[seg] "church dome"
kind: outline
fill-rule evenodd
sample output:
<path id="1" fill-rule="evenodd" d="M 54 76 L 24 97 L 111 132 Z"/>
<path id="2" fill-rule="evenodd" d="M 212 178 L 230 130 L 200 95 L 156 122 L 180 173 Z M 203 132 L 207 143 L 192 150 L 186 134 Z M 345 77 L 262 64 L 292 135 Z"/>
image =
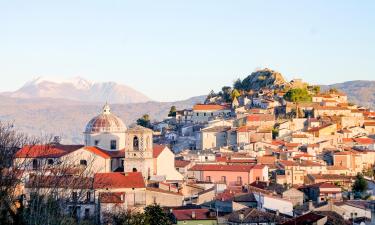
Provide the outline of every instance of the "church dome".
<path id="1" fill-rule="evenodd" d="M 86 126 L 85 131 L 85 133 L 96 133 L 107 132 L 112 133 L 125 132 L 127 129 L 123 121 L 118 117 L 111 113 L 110 107 L 107 103 L 103 108 L 103 110 L 101 114 L 91 119 Z"/>

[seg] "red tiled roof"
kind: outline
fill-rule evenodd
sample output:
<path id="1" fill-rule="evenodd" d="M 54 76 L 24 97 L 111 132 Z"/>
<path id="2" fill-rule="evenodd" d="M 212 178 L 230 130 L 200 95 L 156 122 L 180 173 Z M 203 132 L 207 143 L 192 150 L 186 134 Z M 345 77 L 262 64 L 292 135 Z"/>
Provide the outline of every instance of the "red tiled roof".
<path id="1" fill-rule="evenodd" d="M 157 158 L 162 152 L 166 147 L 167 146 L 155 144 L 153 147 L 153 158 Z"/>
<path id="2" fill-rule="evenodd" d="M 188 170 L 193 171 L 225 171 L 242 172 L 248 172 L 255 166 L 251 165 L 222 165 L 204 164 L 197 164 Z"/>
<path id="3" fill-rule="evenodd" d="M 255 126 L 242 126 L 241 128 L 240 126 L 237 130 L 237 132 L 245 132 L 256 131 L 257 127 Z"/>
<path id="4" fill-rule="evenodd" d="M 356 143 L 363 144 L 374 144 L 375 142 L 375 140 L 371 138 L 353 138 L 353 139 Z"/>
<path id="5" fill-rule="evenodd" d="M 185 167 L 191 163 L 190 161 L 184 160 L 175 160 L 175 167 Z"/>
<path id="6" fill-rule="evenodd" d="M 179 221 L 194 220 L 202 220 L 215 219 L 209 217 L 209 209 L 183 209 L 179 210 L 173 210 L 172 213 L 177 220 Z M 193 218 L 192 216 L 194 213 L 195 217 Z"/>
<path id="7" fill-rule="evenodd" d="M 269 114 L 252 114 L 247 116 L 247 121 L 274 121 L 275 119 L 273 115 Z"/>
<path id="8" fill-rule="evenodd" d="M 103 193 L 99 193 L 99 202 L 102 203 L 124 203 L 125 201 L 125 192 L 101 192 Z"/>
<path id="9" fill-rule="evenodd" d="M 95 154 L 103 158 L 109 159 L 110 158 L 120 158 L 125 157 L 125 152 L 124 150 L 118 151 L 110 151 L 104 150 L 95 146 L 87 146 L 83 148 L 86 150 Z"/>
<path id="10" fill-rule="evenodd" d="M 298 163 L 294 162 L 295 161 L 285 160 L 279 160 L 279 163 L 283 165 L 284 166 L 298 166 Z"/>
<path id="11" fill-rule="evenodd" d="M 83 147 L 82 145 L 63 145 L 57 144 L 59 145 L 40 145 L 28 146 L 30 145 L 25 146 L 18 151 L 17 152 L 15 156 L 17 158 L 58 158 Z"/>
<path id="12" fill-rule="evenodd" d="M 94 189 L 115 188 L 145 188 L 145 184 L 141 173 L 139 172 L 120 173 L 114 172 L 110 172 L 112 173 L 96 173 L 94 176 Z"/>
<path id="13" fill-rule="evenodd" d="M 224 110 L 228 109 L 228 107 L 223 105 L 207 104 L 197 104 L 193 106 L 193 110 L 198 111 L 202 111 L 209 110 L 207 111 L 216 110 Z"/>
<path id="14" fill-rule="evenodd" d="M 370 121 L 372 122 L 364 122 L 364 126 L 375 126 L 375 121 Z"/>
<path id="15" fill-rule="evenodd" d="M 93 182 L 92 178 L 84 177 L 68 176 L 70 175 L 60 176 L 50 175 L 46 176 L 30 175 L 30 179 L 26 182 L 25 187 L 30 188 L 65 188 L 86 189 L 91 189 L 93 184 Z"/>

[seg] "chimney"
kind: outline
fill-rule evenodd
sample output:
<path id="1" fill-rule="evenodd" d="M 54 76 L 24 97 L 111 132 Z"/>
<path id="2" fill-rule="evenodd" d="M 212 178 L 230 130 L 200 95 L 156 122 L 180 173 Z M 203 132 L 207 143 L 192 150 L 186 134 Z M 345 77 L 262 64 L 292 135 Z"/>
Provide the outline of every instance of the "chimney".
<path id="1" fill-rule="evenodd" d="M 121 201 L 124 201 L 124 194 L 121 194 L 120 197 Z"/>
<path id="2" fill-rule="evenodd" d="M 195 211 L 192 211 L 191 218 L 193 219 L 197 218 L 196 217 Z"/>
<path id="3" fill-rule="evenodd" d="M 276 216 L 279 216 L 279 210 L 276 210 Z"/>
<path id="4" fill-rule="evenodd" d="M 312 200 L 309 200 L 308 203 L 308 210 L 311 211 L 315 208 L 314 207 Z"/>

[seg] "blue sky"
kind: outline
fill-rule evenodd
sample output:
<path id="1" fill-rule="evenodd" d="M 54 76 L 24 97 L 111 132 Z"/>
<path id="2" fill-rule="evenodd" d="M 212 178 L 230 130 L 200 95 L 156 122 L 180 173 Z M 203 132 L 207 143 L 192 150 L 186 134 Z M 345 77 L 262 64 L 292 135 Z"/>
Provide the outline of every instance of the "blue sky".
<path id="1" fill-rule="evenodd" d="M 48 76 L 65 78 L 80 76 L 93 81 L 114 81 L 129 85 L 154 99 L 163 101 L 176 100 L 207 93 L 212 89 L 217 90 L 224 85 L 230 84 L 238 77 L 242 78 L 258 68 L 268 67 L 280 71 L 288 79 L 299 77 L 309 82 L 324 84 L 360 79 L 374 80 L 375 68 L 375 1 L 346 1 L 342 0 L 300 1 L 249 1 L 211 1 L 207 0 L 171 1 L 156 0 L 146 1 L 138 0 L 98 1 L 92 0 L 36 1 L 0 0 L 0 91 L 8 91 L 18 89 L 25 82 L 37 76 Z"/>

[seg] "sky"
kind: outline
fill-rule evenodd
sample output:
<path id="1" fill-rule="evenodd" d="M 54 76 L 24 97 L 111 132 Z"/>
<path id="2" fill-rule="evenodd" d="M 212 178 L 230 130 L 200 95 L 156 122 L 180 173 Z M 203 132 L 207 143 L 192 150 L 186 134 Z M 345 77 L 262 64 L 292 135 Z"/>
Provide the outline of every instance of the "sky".
<path id="1" fill-rule="evenodd" d="M 312 1 L 248 0 L 225 1 L 213 0 L 166 1 L 91 0 L 38 1 L 0 0 L 0 91 L 13 91 L 19 88 L 26 82 L 38 76 L 66 78 L 79 76 L 94 81 L 113 81 L 131 86 L 155 100 L 162 101 L 179 100 L 198 95 L 207 94 L 211 90 L 218 90 L 225 85 L 231 85 L 235 79 L 245 77 L 255 70 L 267 67 L 281 72 L 287 79 L 300 78 L 315 84 L 328 84 L 352 80 L 375 80 L 375 1 L 317 0 Z"/>

